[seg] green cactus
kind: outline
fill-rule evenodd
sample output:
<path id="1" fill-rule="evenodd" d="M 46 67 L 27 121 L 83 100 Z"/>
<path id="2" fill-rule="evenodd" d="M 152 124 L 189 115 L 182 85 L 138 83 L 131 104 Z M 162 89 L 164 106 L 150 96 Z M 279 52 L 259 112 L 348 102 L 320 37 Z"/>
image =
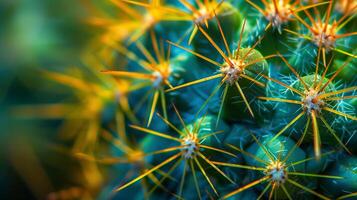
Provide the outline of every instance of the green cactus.
<path id="1" fill-rule="evenodd" d="M 49 82 L 57 84 L 74 98 L 55 107 L 43 105 L 42 114 L 50 118 L 52 113 L 57 113 L 56 119 L 65 120 L 62 130 L 70 141 L 67 145 L 78 162 L 88 163 L 103 170 L 106 181 L 101 182 L 97 190 L 91 193 L 94 199 L 221 199 L 344 199 L 357 197 L 356 156 L 356 135 L 357 126 L 355 48 L 356 6 L 348 7 L 354 1 L 335 1 L 245 0 L 113 0 L 105 3 L 93 0 L 90 4 L 92 9 L 88 20 L 97 33 L 83 54 L 85 64 L 75 70 L 41 70 Z M 15 108 L 18 112 L 26 110 L 25 114 L 37 115 L 36 110 L 28 107 Z"/>

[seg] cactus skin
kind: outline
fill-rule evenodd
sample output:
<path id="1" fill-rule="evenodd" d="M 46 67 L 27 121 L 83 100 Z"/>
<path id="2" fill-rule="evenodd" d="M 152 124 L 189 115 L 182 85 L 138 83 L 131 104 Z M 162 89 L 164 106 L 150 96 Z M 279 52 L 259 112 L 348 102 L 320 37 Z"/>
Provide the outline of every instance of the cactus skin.
<path id="1" fill-rule="evenodd" d="M 329 174 L 337 175 L 345 177 L 345 179 L 336 181 L 329 181 L 321 182 L 321 188 L 328 194 L 335 196 L 340 196 L 345 195 L 353 191 L 356 191 L 357 187 L 356 182 L 357 177 L 356 174 L 356 168 L 355 168 L 357 160 L 355 156 L 344 156 L 344 157 L 340 159 L 340 163 L 338 164 L 335 163 L 328 171 Z"/>
<path id="2" fill-rule="evenodd" d="M 261 147 L 260 142 L 271 152 L 286 152 L 281 157 L 289 156 L 285 163 L 292 163 L 309 158 L 307 162 L 294 166 L 294 170 L 308 174 L 307 176 L 289 176 L 294 183 L 287 184 L 286 188 L 277 190 L 274 197 L 278 199 L 286 199 L 290 196 L 300 199 L 316 197 L 327 198 L 317 184 L 322 181 L 340 179 L 340 176 L 323 177 L 327 170 L 326 165 L 333 165 L 338 158 L 330 155 L 330 150 L 342 145 L 336 145 L 336 138 L 329 133 L 330 129 L 320 123 L 319 131 L 322 145 L 322 149 L 318 156 L 320 160 L 314 160 L 317 151 L 312 139 L 315 129 L 305 127 L 306 119 L 298 121 L 282 137 L 276 135 L 286 123 L 291 121 L 295 113 L 303 108 L 301 105 L 277 103 L 258 100 L 259 97 L 279 98 L 301 101 L 300 97 L 296 96 L 289 88 L 305 93 L 304 83 L 309 87 L 314 87 L 316 82 L 323 84 L 330 82 L 331 75 L 325 74 L 323 66 L 331 58 L 331 52 L 316 50 L 314 45 L 293 34 L 305 28 L 300 19 L 307 16 L 303 8 L 290 16 L 294 18 L 300 17 L 297 21 L 265 30 L 269 23 L 265 17 L 254 19 L 245 16 L 245 9 L 240 9 L 234 6 L 251 6 L 242 1 L 236 4 L 228 1 L 223 3 L 217 8 L 216 13 L 205 19 L 204 23 L 190 25 L 189 21 L 184 20 L 157 22 L 154 29 L 155 35 L 168 40 L 173 57 L 177 56 L 180 58 L 170 63 L 179 68 L 179 79 L 172 81 L 174 89 L 167 89 L 167 102 L 172 102 L 181 110 L 183 121 L 193 122 L 185 124 L 171 113 L 173 107 L 167 103 L 168 119 L 183 132 L 197 132 L 200 137 L 209 132 L 222 130 L 223 132 L 204 140 L 204 144 L 230 152 L 237 152 L 229 146 L 235 146 L 241 149 L 234 158 L 216 151 L 202 151 L 225 173 L 235 181 L 238 186 L 242 187 L 258 177 L 256 171 L 251 171 L 249 176 L 243 177 L 245 169 L 229 168 L 228 164 L 235 163 L 252 166 L 262 166 L 244 153 L 246 151 L 262 159 L 268 161 Z M 157 183 L 153 182 L 148 185 L 159 188 L 149 195 L 156 198 L 168 198 L 172 195 L 182 195 L 184 199 L 207 198 L 255 199 L 261 194 L 265 199 L 275 192 L 262 194 L 265 186 L 258 186 L 256 190 L 249 189 L 235 195 L 228 195 L 238 187 L 231 185 L 224 186 L 225 178 L 216 170 L 204 167 L 207 171 L 212 182 L 207 181 L 207 176 L 198 172 L 196 177 L 188 171 L 183 185 L 167 180 L 163 182 L 165 188 L 158 187 Z M 232 54 L 238 58 L 246 57 L 246 62 L 262 59 L 247 68 L 246 74 L 258 72 L 258 76 L 252 76 L 266 87 L 253 84 L 248 79 L 241 79 L 239 83 L 247 98 L 254 117 L 247 111 L 247 107 L 236 87 L 231 87 L 226 91 L 222 86 L 219 93 L 212 96 L 212 91 L 220 84 L 218 80 L 188 86 L 192 82 L 199 81 L 223 71 L 227 60 L 224 55 Z M 345 137 L 337 124 L 346 123 L 354 123 L 354 113 L 349 108 L 351 100 L 328 102 L 332 108 L 337 107 L 340 112 L 346 111 L 352 118 L 344 120 L 330 112 L 324 112 L 324 118 L 336 131 L 336 136 L 346 142 Z M 338 73 L 324 89 L 324 93 L 334 92 L 351 87 L 356 80 L 347 73 L 352 67 L 346 67 L 343 71 Z M 205 6 L 188 1 L 184 4 L 170 1 L 170 6 L 190 14 L 195 12 L 190 6 L 194 6 L 198 11 Z M 338 55 L 329 67 L 332 72 L 338 70 L 348 58 Z M 172 129 L 165 129 L 155 116 L 149 130 L 165 130 L 170 136 L 175 135 Z M 144 140 L 147 145 L 167 146 L 154 138 L 131 136 L 132 140 Z M 178 168 L 174 170 L 173 177 L 181 181 L 184 167 L 181 163 Z M 322 3 L 314 6 L 308 5 L 307 10 L 321 11 L 330 8 Z M 159 155 L 153 160 L 148 160 L 153 166 L 165 162 L 166 156 Z M 278 53 L 285 57 L 284 61 L 278 58 L 269 61 L 263 57 Z M 145 47 L 155 54 L 150 42 L 144 42 Z M 150 41 L 148 34 L 143 34 L 139 40 Z M 194 130 L 197 123 L 201 123 L 202 129 Z M 252 140 L 251 134 L 259 136 L 259 140 Z M 163 171 L 170 172 L 170 167 L 162 167 Z M 338 197 L 342 193 L 327 194 Z M 186 84 L 187 88 L 175 90 Z M 222 192 L 214 193 L 212 187 Z M 216 67 L 209 59 L 219 64 Z M 281 80 L 286 86 L 276 83 Z M 141 96 L 143 92 L 137 92 L 137 97 Z M 303 133 L 307 134 L 305 138 L 300 137 Z M 291 65 L 299 75 L 291 70 Z M 132 100 L 132 106 L 138 103 Z M 197 164 L 196 171 L 201 170 Z M 246 51 L 251 53 L 245 57 Z M 354 92 L 351 88 L 347 93 Z M 141 112 L 144 118 L 146 112 Z M 309 174 L 315 174 L 312 179 Z M 342 84 L 339 80 L 346 81 Z M 254 129 L 254 133 L 249 132 Z"/>
<path id="3" fill-rule="evenodd" d="M 353 197 L 357 189 L 355 171 L 356 155 L 356 88 L 355 48 L 349 47 L 356 44 L 353 29 L 356 21 L 348 7 L 346 16 L 337 12 L 334 7 L 339 1 L 331 1 L 316 5 L 305 1 L 301 4 L 285 1 L 296 6 L 289 15 L 294 21 L 289 20 L 281 24 L 276 24 L 276 20 L 270 20 L 253 5 L 266 9 L 265 2 L 229 0 L 224 1 L 184 0 L 151 1 L 111 0 L 122 13 L 119 21 L 91 19 L 92 24 L 103 29 L 105 33 L 100 35 L 95 47 L 101 46 L 98 57 L 102 61 L 88 65 L 89 73 L 78 77 L 80 83 L 91 92 L 81 94 L 83 88 L 74 87 L 79 83 L 71 83 L 70 93 L 79 97 L 77 106 L 80 120 L 85 121 L 86 117 L 92 117 L 85 125 L 96 125 L 93 131 L 84 135 L 91 138 L 89 142 L 80 138 L 71 142 L 83 142 L 86 147 L 76 148 L 74 153 L 79 160 L 96 164 L 104 169 L 109 165 L 105 185 L 94 195 L 99 199 L 124 199 L 129 196 L 135 199 L 203 199 L 334 199 L 346 195 Z M 316 33 L 304 23 L 310 20 L 308 12 L 330 13 L 327 20 L 332 23 L 334 17 L 348 21 L 334 36 L 340 35 L 347 40 L 328 41 L 317 43 L 318 38 L 306 39 Z M 49 77 L 63 85 L 64 72 Z M 95 113 L 85 114 L 95 108 Z M 266 1 L 273 4 L 280 1 Z"/>

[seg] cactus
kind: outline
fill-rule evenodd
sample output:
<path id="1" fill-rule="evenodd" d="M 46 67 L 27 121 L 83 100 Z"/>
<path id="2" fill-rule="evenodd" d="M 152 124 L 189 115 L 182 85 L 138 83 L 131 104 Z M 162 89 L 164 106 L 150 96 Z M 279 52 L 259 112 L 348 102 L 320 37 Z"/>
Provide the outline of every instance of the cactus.
<path id="1" fill-rule="evenodd" d="M 55 108 L 44 104 L 41 114 L 50 118 L 55 111 L 60 113 L 56 117 L 65 121 L 61 132 L 69 136 L 71 153 L 79 162 L 90 163 L 102 169 L 107 179 L 93 195 L 97 199 L 124 199 L 131 197 L 138 199 L 328 199 L 357 198 L 356 174 L 353 166 L 356 162 L 356 97 L 355 42 L 356 6 L 350 6 L 351 1 L 227 0 L 110 0 L 108 5 L 100 7 L 98 2 L 91 5 L 107 15 L 92 14 L 87 21 L 98 32 L 83 54 L 84 65 L 72 71 L 63 71 L 42 70 L 41 72 L 51 84 L 61 85 L 75 101 L 55 104 Z M 26 110 L 26 114 L 37 115 L 36 110 L 26 107 L 17 107 L 17 113 Z M 114 9 L 115 15 L 109 15 Z"/>

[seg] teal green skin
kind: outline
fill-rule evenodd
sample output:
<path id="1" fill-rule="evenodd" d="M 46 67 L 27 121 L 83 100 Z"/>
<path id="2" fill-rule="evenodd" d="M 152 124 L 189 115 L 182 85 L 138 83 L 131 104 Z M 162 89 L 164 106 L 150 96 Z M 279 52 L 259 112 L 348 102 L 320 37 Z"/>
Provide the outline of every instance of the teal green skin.
<path id="1" fill-rule="evenodd" d="M 295 142 L 291 139 L 283 136 L 281 136 L 271 142 L 270 142 L 273 137 L 273 135 L 268 134 L 261 137 L 260 142 L 270 153 L 274 158 L 282 158 L 279 160 L 284 160 L 287 155 L 291 149 L 295 146 Z M 256 157 L 270 163 L 270 159 L 265 152 L 257 143 L 253 143 L 252 145 L 248 147 L 246 151 L 252 154 Z M 304 151 L 298 147 L 297 147 L 286 160 L 286 165 L 295 162 L 305 159 L 306 155 Z M 265 164 L 258 161 L 249 156 L 244 155 L 247 165 L 261 167 L 265 168 L 266 166 Z M 286 182 L 284 186 L 285 186 L 288 191 L 290 195 L 297 195 L 301 190 L 290 184 Z M 289 171 L 305 172 L 305 164 L 299 164 L 287 169 Z M 285 199 L 286 196 L 281 188 L 277 190 L 277 199 Z M 254 180 L 264 175 L 264 173 L 260 171 L 254 172 Z M 288 178 L 296 181 L 300 183 L 302 178 L 290 175 Z M 266 184 L 262 184 L 258 187 L 261 192 Z"/>
<path id="2" fill-rule="evenodd" d="M 197 69 L 198 68 L 196 64 L 197 63 L 192 62 L 192 56 L 187 54 L 178 54 L 170 61 L 170 65 L 172 72 L 170 78 L 169 76 L 169 81 L 173 87 L 182 84 L 187 80 L 191 80 L 195 75 L 188 72 L 187 69 L 192 67 L 193 68 Z M 172 103 L 182 112 L 188 110 L 187 105 L 194 100 L 188 98 L 186 97 L 193 94 L 189 91 L 184 89 L 183 90 L 179 90 L 171 92 L 165 92 L 166 97 L 166 107 L 168 108 L 170 103 Z M 172 52 L 175 50 L 171 50 Z M 167 88 L 164 89 L 168 89 L 168 86 Z"/>
<path id="3" fill-rule="evenodd" d="M 251 139 L 251 136 L 248 129 L 243 125 L 238 124 L 234 124 L 231 130 L 227 135 L 224 141 L 224 143 L 231 144 L 242 149 L 245 149 L 249 143 Z"/>
<path id="4" fill-rule="evenodd" d="M 337 197 L 351 193 L 357 191 L 357 157 L 352 155 L 339 160 L 338 162 L 334 162 L 334 164 L 327 172 L 328 175 L 339 176 L 344 178 L 342 179 L 321 179 L 319 183 L 321 188 L 325 193 L 331 195 L 329 196 Z"/>
<path id="5" fill-rule="evenodd" d="M 326 169 L 330 161 L 332 156 L 334 156 L 334 154 L 329 154 L 324 156 L 323 156 L 319 159 L 313 159 L 305 163 L 306 167 L 306 172 L 309 173 L 319 174 L 323 173 Z M 313 148 L 313 144 L 311 144 L 307 147 L 304 147 L 306 153 L 308 158 L 312 158 L 315 157 L 314 149 Z M 323 146 L 321 154 L 327 153 L 332 151 L 332 149 L 331 148 L 327 146 Z"/>
<path id="6" fill-rule="evenodd" d="M 302 105 L 293 104 L 289 103 L 279 103 L 277 107 L 278 107 L 278 111 L 276 113 L 276 122 L 282 124 L 276 130 L 276 134 L 287 124 L 303 111 Z M 307 112 L 287 130 L 283 133 L 286 135 L 290 135 L 297 140 L 301 137 L 306 126 L 308 119 Z M 319 130 L 321 141 L 322 143 L 337 144 L 337 143 L 333 136 L 329 132 L 317 115 L 317 122 L 319 126 Z M 322 112 L 318 115 L 322 115 L 331 126 L 335 120 L 338 116 L 322 109 Z M 277 97 L 280 98 L 301 101 L 302 99 L 300 96 L 290 91 L 282 96 Z M 314 81 L 314 75 L 308 75 L 301 78 L 306 84 L 310 89 L 313 85 Z M 303 85 L 298 78 L 295 82 L 290 85 L 292 87 L 303 93 L 305 90 Z M 311 142 L 313 138 L 311 120 L 310 121 L 310 125 L 307 132 L 304 142 Z M 335 86 L 332 82 L 324 89 L 325 93 L 333 91 L 336 91 Z M 329 101 L 324 103 L 327 104 L 331 107 L 335 106 L 335 101 Z M 328 80 L 326 77 L 322 82 L 324 85 Z M 317 76 L 316 80 L 321 80 L 321 76 Z M 289 131 L 291 130 L 298 130 L 296 131 Z"/>
<path id="7" fill-rule="evenodd" d="M 286 54 L 290 54 L 291 52 L 296 50 L 297 48 L 298 43 L 297 43 L 290 39 L 292 35 L 289 33 L 283 30 L 279 33 L 278 29 L 275 29 L 271 27 L 266 31 L 261 33 L 260 38 L 264 34 L 265 34 L 264 38 L 262 40 L 260 45 L 259 46 L 259 50 L 262 54 L 266 55 L 275 54 L 278 52 L 284 55 Z M 288 29 L 297 32 L 298 27 L 298 23 L 293 21 L 292 21 L 287 24 L 282 25 L 282 29 Z M 264 19 L 261 20 L 265 20 L 265 17 Z"/>
<path id="8" fill-rule="evenodd" d="M 216 9 L 217 18 L 219 19 L 224 34 L 228 44 L 232 44 L 235 42 L 237 33 L 238 33 L 240 25 L 242 24 L 242 17 L 240 12 L 228 2 L 223 2 L 217 11 Z M 222 60 L 221 56 L 216 49 L 212 46 L 204 35 L 198 30 L 195 36 L 192 41 L 193 46 L 195 51 L 213 60 L 217 61 Z M 223 51 L 225 51 L 224 45 L 224 41 L 221 35 L 215 18 L 212 18 L 208 24 L 208 29 L 205 25 L 201 25 L 201 26 L 218 46 L 220 46 Z M 199 62 L 204 61 L 200 58 L 197 58 Z M 219 13 L 225 13 L 222 15 Z"/>
<path id="9" fill-rule="evenodd" d="M 278 158 L 280 152 L 281 159 L 285 159 L 285 157 L 288 153 L 290 149 L 291 149 L 295 146 L 295 142 L 291 139 L 287 137 L 279 136 L 276 140 L 271 141 L 274 135 L 268 134 L 261 137 L 260 142 L 274 157 Z M 270 160 L 263 149 L 255 142 L 247 148 L 247 152 L 248 152 L 261 159 L 265 161 L 270 162 Z M 286 161 L 287 164 L 302 160 L 306 158 L 306 154 L 301 148 L 297 147 L 291 154 Z M 264 163 L 259 162 L 256 160 L 248 156 L 244 156 L 247 163 L 252 166 L 265 167 Z M 305 171 L 305 164 L 300 164 L 293 167 L 296 171 L 303 172 Z"/>
<path id="10" fill-rule="evenodd" d="M 333 152 L 333 150 L 330 146 L 324 145 L 321 149 L 321 154 L 326 154 L 319 159 L 312 159 L 306 162 L 305 163 L 306 169 L 306 173 L 315 174 L 322 174 L 322 175 L 326 174 L 326 169 L 328 169 L 332 161 L 333 163 L 337 155 Z M 319 190 L 320 181 L 324 181 L 324 179 L 315 178 L 307 177 L 300 177 L 303 182 L 299 182 L 299 183 L 303 183 L 304 186 L 308 187 L 308 188 L 318 192 L 321 194 L 325 195 L 325 193 L 320 191 Z M 309 144 L 308 146 L 300 147 L 305 150 L 308 159 L 309 158 L 314 158 L 315 154 L 313 144 Z M 306 199 L 308 194 L 312 197 L 311 198 L 317 197 L 309 193 L 303 193 L 303 195 L 301 195 L 301 199 Z"/>
<path id="11" fill-rule="evenodd" d="M 357 67 L 356 65 L 357 63 L 355 59 L 352 59 L 342 70 L 338 75 L 336 78 L 336 80 L 341 80 L 348 85 L 352 85 L 355 80 L 356 82 L 356 77 L 354 76 L 350 76 L 353 74 L 357 74 Z M 346 61 L 348 61 L 349 58 L 348 57 L 344 57 L 344 60 L 336 60 L 334 61 L 332 66 L 329 66 L 333 68 L 332 72 L 337 70 L 344 65 Z"/>
<path id="12" fill-rule="evenodd" d="M 266 95 L 266 87 L 262 87 L 253 83 L 253 82 L 244 78 L 239 78 L 238 82 L 246 98 L 250 105 L 255 116 L 253 119 L 235 84 L 229 86 L 229 87 L 225 101 L 223 103 L 223 109 L 222 118 L 228 121 L 234 122 L 235 121 L 249 121 L 253 120 L 258 123 L 262 122 L 264 120 L 262 116 L 265 114 L 262 106 L 264 106 L 262 102 L 257 100 L 257 97 Z M 262 60 L 261 62 L 257 62 L 256 64 L 248 66 L 244 71 L 247 75 L 266 85 L 267 81 L 263 78 L 255 73 L 252 72 L 260 73 L 268 76 L 269 72 L 269 68 L 266 60 Z M 253 61 L 258 60 L 263 58 L 263 55 L 257 50 L 253 49 L 250 53 L 245 59 L 245 63 L 250 63 Z M 242 59 L 248 52 L 250 48 L 244 48 L 239 51 L 238 58 Z"/>
<path id="13" fill-rule="evenodd" d="M 317 56 L 317 49 L 315 52 L 316 46 L 309 41 L 307 41 L 303 39 L 300 40 L 302 40 L 296 48 L 297 49 L 291 49 L 291 50 L 290 54 L 285 54 L 286 58 L 291 66 L 298 72 L 301 74 L 310 74 L 315 72 L 315 67 Z M 285 63 L 283 63 L 283 66 L 279 72 L 282 74 L 286 75 L 290 75 L 293 73 Z M 322 64 L 319 65 L 319 73 L 323 73 L 324 68 Z M 320 63 L 322 62 L 322 55 L 320 58 Z M 293 55 L 295 56 L 288 56 L 290 55 L 294 54 Z"/>

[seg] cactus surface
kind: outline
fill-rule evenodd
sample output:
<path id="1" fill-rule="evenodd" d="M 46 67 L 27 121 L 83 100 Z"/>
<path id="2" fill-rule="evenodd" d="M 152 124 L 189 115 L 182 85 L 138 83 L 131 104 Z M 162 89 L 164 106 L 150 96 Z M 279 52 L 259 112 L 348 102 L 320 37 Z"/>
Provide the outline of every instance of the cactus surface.
<path id="1" fill-rule="evenodd" d="M 58 142 L 69 157 L 82 167 L 75 172 L 83 173 L 87 180 L 77 184 L 66 183 L 56 191 L 52 191 L 48 199 L 318 199 L 357 199 L 356 143 L 357 119 L 356 23 L 357 1 L 343 0 L 336 1 L 246 0 L 111 0 L 104 1 L 83 1 L 83 5 L 89 8 L 85 22 L 96 31 L 81 54 L 82 61 L 78 66 L 58 69 L 41 69 L 40 74 L 47 82 L 64 91 L 68 98 L 35 106 L 31 105 L 15 108 L 16 112 L 34 116 L 41 116 L 42 121 L 53 119 L 60 121 Z M 52 90 L 52 94 L 60 94 L 60 90 Z"/>

